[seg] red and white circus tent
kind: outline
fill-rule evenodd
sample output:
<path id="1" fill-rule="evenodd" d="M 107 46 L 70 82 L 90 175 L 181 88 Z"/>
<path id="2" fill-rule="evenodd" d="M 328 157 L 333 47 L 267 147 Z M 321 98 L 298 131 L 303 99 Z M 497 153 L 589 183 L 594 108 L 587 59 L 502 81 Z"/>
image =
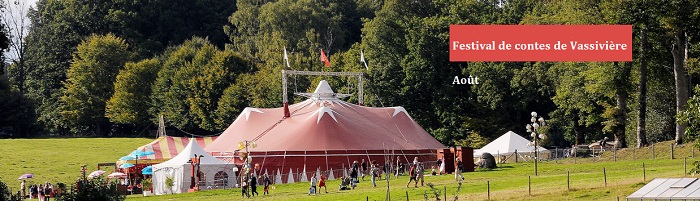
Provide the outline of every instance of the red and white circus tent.
<path id="1" fill-rule="evenodd" d="M 393 155 L 391 161 L 395 162 L 397 157 L 404 163 L 412 161 L 415 156 L 421 161 L 436 161 L 436 149 L 445 148 L 440 142 L 435 139 L 413 120 L 403 107 L 389 107 L 381 108 L 367 107 L 346 102 L 339 99 L 344 94 L 336 94 L 324 79 L 313 93 L 300 94 L 309 97 L 309 99 L 289 106 L 291 113 L 290 117 L 284 118 L 284 108 L 245 108 L 233 123 L 212 143 L 204 149 L 216 156 L 239 164 L 243 163 L 237 156 L 239 142 L 254 141 L 258 147 L 247 147 L 252 159 L 252 164 L 260 164 L 259 174 L 267 172 L 276 180 L 289 181 L 305 181 L 307 176 L 295 176 L 292 180 L 285 175 L 291 172 L 295 175 L 307 175 L 298 173 L 304 170 L 310 174 L 317 171 L 340 170 L 348 167 L 354 160 L 376 161 L 381 164 L 388 163 L 384 156 Z M 341 176 L 336 171 L 335 178 Z M 279 178 L 280 170 L 284 175 Z"/>
<path id="2" fill-rule="evenodd" d="M 133 153 L 138 151 L 145 152 L 151 152 L 155 153 L 144 156 L 138 157 L 138 163 L 149 164 L 154 164 L 164 162 L 173 158 L 179 154 L 188 144 L 191 138 L 185 137 L 162 136 L 149 143 L 135 149 Z M 205 147 L 213 143 L 213 141 L 217 139 L 217 135 L 212 137 L 195 137 L 194 139 L 201 147 Z M 136 160 L 124 161 L 125 162 L 135 163 Z"/>

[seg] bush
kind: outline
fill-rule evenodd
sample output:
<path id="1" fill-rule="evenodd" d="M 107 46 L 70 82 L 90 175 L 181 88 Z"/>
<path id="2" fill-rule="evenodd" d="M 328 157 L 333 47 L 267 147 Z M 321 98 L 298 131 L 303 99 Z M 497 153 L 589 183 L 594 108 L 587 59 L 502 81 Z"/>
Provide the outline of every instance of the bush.
<path id="1" fill-rule="evenodd" d="M 4 182 L 0 181 L 0 201 L 22 201 L 21 195 L 19 191 L 15 194 L 12 193 L 10 189 Z"/>
<path id="2" fill-rule="evenodd" d="M 143 179 L 141 183 L 142 187 L 144 191 L 147 191 L 151 189 L 151 183 L 152 185 L 151 179 Z"/>
<path id="3" fill-rule="evenodd" d="M 125 200 L 126 196 L 121 194 L 118 190 L 117 183 L 113 182 L 106 182 L 103 178 L 99 177 L 91 180 L 78 180 L 75 185 L 71 185 L 71 189 L 65 192 L 61 195 L 56 198 L 57 201 L 75 201 L 92 200 L 115 201 L 121 201 Z"/>

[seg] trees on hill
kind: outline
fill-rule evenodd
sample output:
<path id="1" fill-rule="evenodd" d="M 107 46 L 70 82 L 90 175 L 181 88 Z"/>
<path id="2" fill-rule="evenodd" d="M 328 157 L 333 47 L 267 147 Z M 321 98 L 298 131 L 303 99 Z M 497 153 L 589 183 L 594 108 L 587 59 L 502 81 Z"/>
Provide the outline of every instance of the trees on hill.
<path id="1" fill-rule="evenodd" d="M 203 134 L 216 133 L 226 128 L 244 107 L 281 107 L 281 69 L 324 71 L 365 71 L 365 104 L 371 106 L 403 105 L 417 122 L 446 145 L 464 144 L 474 138 L 494 139 L 509 130 L 524 133 L 523 123 L 529 121 L 529 112 L 536 111 L 549 119 L 550 145 L 567 146 L 592 142 L 606 136 L 615 137 L 621 146 L 632 145 L 643 146 L 650 142 L 674 139 L 680 142 L 694 139 L 683 133 L 686 121 L 676 124 L 676 114 L 684 111 L 685 99 L 695 93 L 687 89 L 699 80 L 693 76 L 697 73 L 698 42 L 697 38 L 698 4 L 687 0 L 626 2 L 610 1 L 465 1 L 443 0 L 431 1 L 319 0 L 248 0 L 164 1 L 90 1 L 78 0 L 56 1 L 40 0 L 28 16 L 32 23 L 25 41 L 32 43 L 26 53 L 27 77 L 23 94 L 30 98 L 13 100 L 23 102 L 36 112 L 34 128 L 59 134 L 113 133 L 120 129 L 146 129 L 162 114 L 170 124 L 184 131 Z M 633 24 L 633 62 L 450 62 L 447 44 L 451 24 Z M 319 79 L 327 79 L 338 93 L 354 93 L 358 81 L 353 78 L 296 76 L 290 79 L 290 91 L 298 92 L 312 90 Z M 452 85 L 453 77 L 479 76 L 479 85 Z M 330 57 L 331 67 L 324 67 L 319 58 L 321 49 Z M 290 68 L 281 56 L 285 48 L 289 56 Z M 359 60 L 360 51 L 366 56 L 367 69 Z M 691 130 L 697 126 L 695 121 L 689 120 Z M 347 101 L 356 102 L 358 97 L 353 95 Z M 302 100 L 297 97 L 289 97 L 292 102 Z"/>
<path id="2" fill-rule="evenodd" d="M 79 45 L 66 75 L 67 79 L 63 84 L 63 95 L 59 99 L 61 119 L 65 121 L 64 123 L 73 133 L 80 134 L 84 134 L 92 132 L 96 135 L 103 135 L 109 125 L 109 121 L 105 116 L 106 103 L 112 95 L 114 91 L 114 85 L 118 72 L 123 68 L 125 63 L 129 61 L 133 58 L 133 54 L 124 40 L 113 35 L 109 34 L 104 36 L 93 35 L 88 38 Z"/>

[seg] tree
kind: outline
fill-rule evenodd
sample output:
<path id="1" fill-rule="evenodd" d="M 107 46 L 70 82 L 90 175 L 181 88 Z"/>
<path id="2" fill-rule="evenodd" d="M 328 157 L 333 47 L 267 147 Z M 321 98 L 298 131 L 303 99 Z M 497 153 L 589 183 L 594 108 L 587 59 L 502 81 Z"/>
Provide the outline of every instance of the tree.
<path id="1" fill-rule="evenodd" d="M 602 124 L 601 132 L 613 134 L 618 147 L 627 147 L 626 138 L 629 111 L 628 107 L 629 95 L 633 88 L 633 80 L 628 76 L 632 71 L 632 64 L 618 62 L 596 63 L 589 62 L 585 64 L 570 64 L 573 69 L 561 68 L 557 69 L 562 77 L 554 78 L 561 80 L 561 84 L 576 84 L 568 86 L 557 84 L 557 94 L 554 99 L 560 109 L 568 108 L 566 112 L 558 113 L 565 115 L 567 119 L 573 119 L 579 123 L 573 123 L 572 130 L 584 124 L 588 126 Z M 561 1 L 540 4 L 524 18 L 523 23 L 552 24 L 625 24 L 632 23 L 628 17 L 619 14 L 625 6 L 622 2 L 574 1 Z M 587 96 L 579 96 L 571 91 L 584 90 Z M 577 143 L 582 143 L 583 136 L 576 136 Z M 568 116 L 579 112 L 578 117 Z M 563 72 L 571 70 L 574 74 Z M 580 130 L 572 133 L 581 134 Z M 577 79 L 578 83 L 570 82 Z M 589 136 L 596 138 L 603 136 Z M 578 104 L 565 104 L 575 102 Z M 557 66 L 562 64 L 553 64 Z"/>
<path id="2" fill-rule="evenodd" d="M 9 45 L 10 49 L 10 57 L 7 58 L 12 65 L 8 70 L 11 79 L 10 79 L 14 86 L 18 89 L 21 94 L 24 94 L 25 90 L 25 83 L 29 72 L 31 71 L 26 63 L 26 56 L 27 46 L 31 45 L 25 39 L 29 30 L 29 22 L 26 11 L 28 9 L 25 1 L 19 1 L 3 0 L 3 4 L 10 5 L 3 9 L 2 15 L 3 17 L 2 23 L 8 27 L 10 37 L 10 41 Z"/>
<path id="3" fill-rule="evenodd" d="M 219 50 L 205 39 L 196 37 L 169 51 L 163 57 L 163 66 L 158 73 L 158 77 L 153 85 L 151 100 L 153 107 L 150 111 L 152 118 L 162 113 L 170 124 L 187 131 L 199 131 L 210 132 L 217 131 L 216 116 L 209 114 L 216 110 L 218 106 L 225 89 L 232 85 L 239 74 L 247 73 L 251 70 L 250 65 L 238 55 L 230 51 L 223 51 Z"/>
<path id="4" fill-rule="evenodd" d="M 3 52 L 3 54 L 0 54 L 0 61 L 2 61 L 0 64 L 0 75 L 4 75 L 5 71 L 5 57 L 4 53 L 6 50 L 10 45 L 10 40 L 8 31 L 6 27 L 5 27 L 7 23 L 3 22 L 0 22 L 0 52 Z M 0 11 L 4 13 L 5 4 L 4 0 L 3 2 L 0 2 Z"/>
<path id="5" fill-rule="evenodd" d="M 110 34 L 102 36 L 93 35 L 81 43 L 77 48 L 72 64 L 66 75 L 67 79 L 64 83 L 63 91 L 63 95 L 60 99 L 61 106 L 60 113 L 70 127 L 72 132 L 78 134 L 85 134 L 92 132 L 99 136 L 105 133 L 105 127 L 109 126 L 109 121 L 105 116 L 106 103 L 112 95 L 114 90 L 114 82 L 120 70 L 124 68 L 124 64 L 132 59 L 133 55 L 128 49 L 128 44 L 122 39 Z"/>
<path id="6" fill-rule="evenodd" d="M 0 80 L 0 94 L 4 94 L 0 98 L 0 129 L 11 128 L 10 133 L 14 133 L 16 138 L 25 136 L 31 131 L 32 121 L 34 117 L 32 105 L 30 100 L 17 91 L 12 89 L 9 83 L 1 77 Z"/>
<path id="7" fill-rule="evenodd" d="M 162 64 L 156 59 L 146 59 L 136 63 L 126 63 L 125 68 L 120 71 L 116 78 L 114 85 L 114 93 L 106 104 L 106 111 L 105 115 L 111 122 L 125 124 L 135 124 L 140 125 L 144 124 L 150 120 L 148 110 L 151 106 L 149 98 L 151 94 L 151 86 L 157 77 L 157 73 Z"/>
<path id="8" fill-rule="evenodd" d="M 684 141 L 691 140 L 695 140 L 696 147 L 700 149 L 700 141 L 696 140 L 700 138 L 700 96 L 697 94 L 700 94 L 700 85 L 696 85 L 694 89 L 695 95 L 689 98 L 687 108 L 677 115 L 678 123 L 686 124 L 688 125 L 685 130 L 686 136 L 685 135 L 686 140 Z"/>
<path id="9" fill-rule="evenodd" d="M 675 0 L 673 1 L 666 1 L 663 6 L 665 15 L 661 18 L 666 30 L 667 35 L 670 39 L 671 53 L 673 57 L 673 66 L 676 91 L 676 113 L 678 114 L 685 110 L 689 97 L 690 90 L 689 81 L 687 70 L 685 65 L 688 60 L 688 45 L 692 36 L 697 35 L 697 21 L 700 16 L 698 13 L 700 5 L 697 1 Z M 675 132 L 675 143 L 682 145 L 687 123 L 677 122 Z"/>
<path id="10" fill-rule="evenodd" d="M 647 118 L 647 90 L 648 92 L 647 82 L 650 62 L 653 52 L 651 51 L 653 46 L 649 44 L 650 40 L 654 33 L 659 31 L 659 26 L 657 20 L 652 20 L 659 16 L 657 7 L 659 7 L 659 2 L 653 1 L 636 1 L 629 4 L 621 4 L 620 13 L 624 18 L 627 18 L 629 23 L 634 23 L 634 35 L 639 45 L 638 55 L 639 67 L 639 76 L 638 95 L 637 99 L 638 109 L 636 133 L 636 147 L 639 148 L 648 145 L 647 134 L 647 126 L 646 122 Z"/>
<path id="11" fill-rule="evenodd" d="M 67 126 L 61 119 L 59 99 L 63 95 L 61 89 L 66 78 L 67 71 L 72 61 L 72 55 L 82 41 L 93 34 L 102 35 L 110 33 L 123 39 L 128 43 L 138 59 L 148 58 L 160 54 L 170 46 L 175 46 L 195 35 L 208 38 L 219 47 L 223 47 L 227 39 L 221 27 L 226 23 L 228 17 L 236 8 L 233 0 L 205 0 L 199 1 L 177 0 L 129 1 L 114 0 L 98 1 L 70 0 L 61 1 L 39 0 L 35 8 L 29 8 L 28 15 L 30 25 L 25 42 L 32 45 L 26 47 L 26 65 L 27 73 L 25 94 L 36 103 L 37 124 L 42 129 L 51 133 L 68 133 Z"/>

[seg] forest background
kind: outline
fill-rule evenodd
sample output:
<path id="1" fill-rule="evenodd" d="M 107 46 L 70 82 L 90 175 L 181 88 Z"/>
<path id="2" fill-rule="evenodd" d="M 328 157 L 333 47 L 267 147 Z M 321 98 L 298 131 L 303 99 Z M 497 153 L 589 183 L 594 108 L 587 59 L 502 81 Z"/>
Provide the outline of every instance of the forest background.
<path id="1" fill-rule="evenodd" d="M 548 120 L 546 147 L 562 147 L 593 142 L 607 136 L 617 141 L 620 147 L 637 146 L 673 139 L 679 144 L 695 140 L 700 133 L 700 89 L 696 83 L 700 83 L 700 2 L 687 0 L 641 1 L 613 0 L 556 1 L 454 0 L 416 1 L 384 0 L 107 0 L 39 0 L 34 7 L 21 0 L 4 0 L 0 6 L 3 12 L 0 30 L 0 47 L 3 51 L 3 73 L 0 77 L 0 137 L 97 137 L 152 136 L 162 114 L 168 128 L 181 134 L 214 135 L 225 130 L 245 107 L 282 107 L 281 69 L 365 72 L 365 105 L 375 107 L 403 106 L 418 123 L 445 145 L 479 147 L 510 130 L 527 137 L 524 125 L 530 121 L 530 112 L 536 111 Z M 449 27 L 454 24 L 633 24 L 633 62 L 449 62 Z M 290 92 L 311 92 L 320 79 L 327 79 L 336 92 L 353 94 L 347 101 L 357 103 L 357 80 L 352 78 L 295 76 L 290 79 Z M 452 85 L 453 77 L 479 76 L 479 85 Z M 326 68 L 320 60 L 321 50 L 330 57 L 331 66 Z M 286 67 L 283 55 L 286 47 L 291 67 Z M 28 10 L 21 15 L 8 15 L 10 10 Z M 360 60 L 361 51 L 367 60 L 367 69 Z M 303 99 L 289 94 L 292 104 Z"/>

